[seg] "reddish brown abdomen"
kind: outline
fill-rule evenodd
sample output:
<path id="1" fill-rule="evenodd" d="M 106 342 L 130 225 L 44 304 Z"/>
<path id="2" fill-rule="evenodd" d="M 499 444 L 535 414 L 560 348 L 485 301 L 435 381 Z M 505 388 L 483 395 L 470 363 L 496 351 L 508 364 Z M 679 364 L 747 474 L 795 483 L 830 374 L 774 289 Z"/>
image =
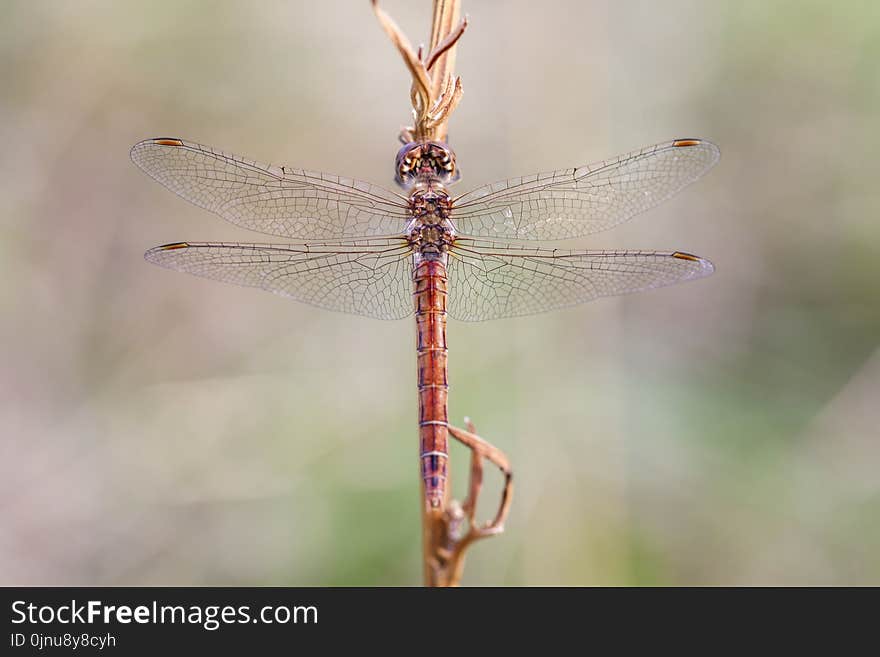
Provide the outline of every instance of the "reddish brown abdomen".
<path id="1" fill-rule="evenodd" d="M 443 262 L 436 260 L 423 260 L 417 264 L 414 273 L 414 297 L 417 328 L 420 455 L 421 469 L 426 503 L 430 509 L 440 507 L 446 495 L 448 452 L 448 434 L 447 399 L 448 395 L 446 325 L 447 291 L 447 273 Z"/>

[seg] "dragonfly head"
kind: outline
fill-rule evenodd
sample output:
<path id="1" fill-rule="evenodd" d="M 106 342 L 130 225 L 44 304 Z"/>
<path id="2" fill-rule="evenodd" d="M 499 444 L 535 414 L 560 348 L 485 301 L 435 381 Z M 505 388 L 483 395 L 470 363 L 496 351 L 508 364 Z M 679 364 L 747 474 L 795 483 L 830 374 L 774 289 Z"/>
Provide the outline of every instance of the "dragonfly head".
<path id="1" fill-rule="evenodd" d="M 407 144 L 398 152 L 396 160 L 396 182 L 404 188 L 410 188 L 420 182 L 437 182 L 444 185 L 456 183 L 460 176 L 456 166 L 454 152 L 445 144 L 438 142 L 416 142 Z"/>

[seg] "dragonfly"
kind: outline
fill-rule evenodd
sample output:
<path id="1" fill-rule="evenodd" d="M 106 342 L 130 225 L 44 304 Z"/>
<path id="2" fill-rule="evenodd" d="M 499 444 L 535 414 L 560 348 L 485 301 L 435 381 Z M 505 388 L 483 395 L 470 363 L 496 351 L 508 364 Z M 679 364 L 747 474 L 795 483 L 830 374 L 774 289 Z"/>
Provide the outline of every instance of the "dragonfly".
<path id="1" fill-rule="evenodd" d="M 188 201 L 248 230 L 289 239 L 295 243 L 176 242 L 149 249 L 144 256 L 151 263 L 202 277 L 257 288 L 326 309 L 393 321 L 415 315 L 417 339 L 420 463 L 425 505 L 438 509 L 447 494 L 448 436 L 447 318 L 476 321 L 540 313 L 604 297 L 652 289 L 706 276 L 714 271 L 710 261 L 683 251 L 619 250 L 568 250 L 534 243 L 578 238 L 609 229 L 655 206 L 697 180 L 719 160 L 719 149 L 710 141 L 694 138 L 673 139 L 602 162 L 500 181 L 454 196 L 448 189 L 461 177 L 454 152 L 445 141 L 413 141 L 402 146 L 395 159 L 395 179 L 403 193 L 393 192 L 360 180 L 289 167 L 264 164 L 179 138 L 149 138 L 131 149 L 132 161 L 156 181 Z"/>

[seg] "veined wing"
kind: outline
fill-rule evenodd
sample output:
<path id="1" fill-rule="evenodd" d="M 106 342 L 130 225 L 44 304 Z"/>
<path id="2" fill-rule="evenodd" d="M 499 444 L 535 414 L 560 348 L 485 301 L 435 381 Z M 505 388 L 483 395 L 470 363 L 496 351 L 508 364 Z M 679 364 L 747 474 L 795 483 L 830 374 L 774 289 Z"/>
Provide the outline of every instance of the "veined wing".
<path id="1" fill-rule="evenodd" d="M 449 253 L 448 268 L 450 287 L 448 309 L 450 316 L 463 321 L 475 321 L 532 314 L 560 308 L 606 296 L 619 295 L 668 285 L 709 275 L 714 269 L 710 261 L 682 252 L 633 251 L 581 251 L 538 249 L 519 244 L 509 244 L 459 238 Z"/>
<path id="2" fill-rule="evenodd" d="M 327 309 L 383 319 L 399 319 L 413 314 L 411 247 L 401 239 L 373 239 L 354 242 L 280 245 L 262 244 L 182 242 L 155 247 L 145 253 L 146 260 L 164 267 L 224 282 L 261 288 L 286 297 Z"/>
<path id="3" fill-rule="evenodd" d="M 407 213 L 406 198 L 368 183 L 328 174 L 263 164 L 194 143 L 175 138 L 156 138 L 139 142 L 131 149 L 131 158 L 144 172 L 175 193 L 194 204 L 215 213 L 234 224 L 262 233 L 303 240 L 324 240 L 397 235 L 402 233 L 406 225 Z"/>
<path id="4" fill-rule="evenodd" d="M 481 237 L 538 240 L 570 239 L 608 229 L 660 203 L 699 178 L 718 161 L 721 152 L 713 143 L 698 139 L 679 139 L 649 147 L 604 162 L 502 181 L 478 188 L 455 199 L 451 216 L 460 234 Z"/>

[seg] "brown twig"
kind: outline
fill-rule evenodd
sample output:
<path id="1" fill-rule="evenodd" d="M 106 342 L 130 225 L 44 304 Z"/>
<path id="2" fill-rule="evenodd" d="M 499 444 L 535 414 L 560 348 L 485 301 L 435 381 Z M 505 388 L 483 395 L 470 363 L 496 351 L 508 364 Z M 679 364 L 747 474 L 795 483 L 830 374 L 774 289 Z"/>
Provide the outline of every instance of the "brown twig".
<path id="1" fill-rule="evenodd" d="M 413 108 L 414 126 L 402 129 L 402 141 L 445 141 L 447 134 L 447 122 L 462 96 L 461 79 L 454 77 L 455 47 L 467 28 L 467 18 L 460 20 L 460 0 L 434 0 L 431 40 L 427 53 L 421 47 L 415 51 L 410 42 L 390 16 L 378 6 L 378 0 L 371 0 L 374 11 L 382 27 L 400 53 L 412 77 L 411 103 Z"/>
<path id="2" fill-rule="evenodd" d="M 437 524 L 433 529 L 434 541 L 426 546 L 425 554 L 426 564 L 426 586 L 459 586 L 463 571 L 465 552 L 477 540 L 501 533 L 510 508 L 513 490 L 512 473 L 508 459 L 501 451 L 478 436 L 472 423 L 466 418 L 467 430 L 449 426 L 449 434 L 471 450 L 471 463 L 468 495 L 464 502 L 451 501 L 437 518 L 432 520 Z M 479 523 L 475 516 L 483 481 L 483 463 L 484 459 L 495 465 L 501 470 L 505 478 L 500 504 L 493 520 L 486 523 Z M 467 530 L 462 528 L 467 520 Z"/>

